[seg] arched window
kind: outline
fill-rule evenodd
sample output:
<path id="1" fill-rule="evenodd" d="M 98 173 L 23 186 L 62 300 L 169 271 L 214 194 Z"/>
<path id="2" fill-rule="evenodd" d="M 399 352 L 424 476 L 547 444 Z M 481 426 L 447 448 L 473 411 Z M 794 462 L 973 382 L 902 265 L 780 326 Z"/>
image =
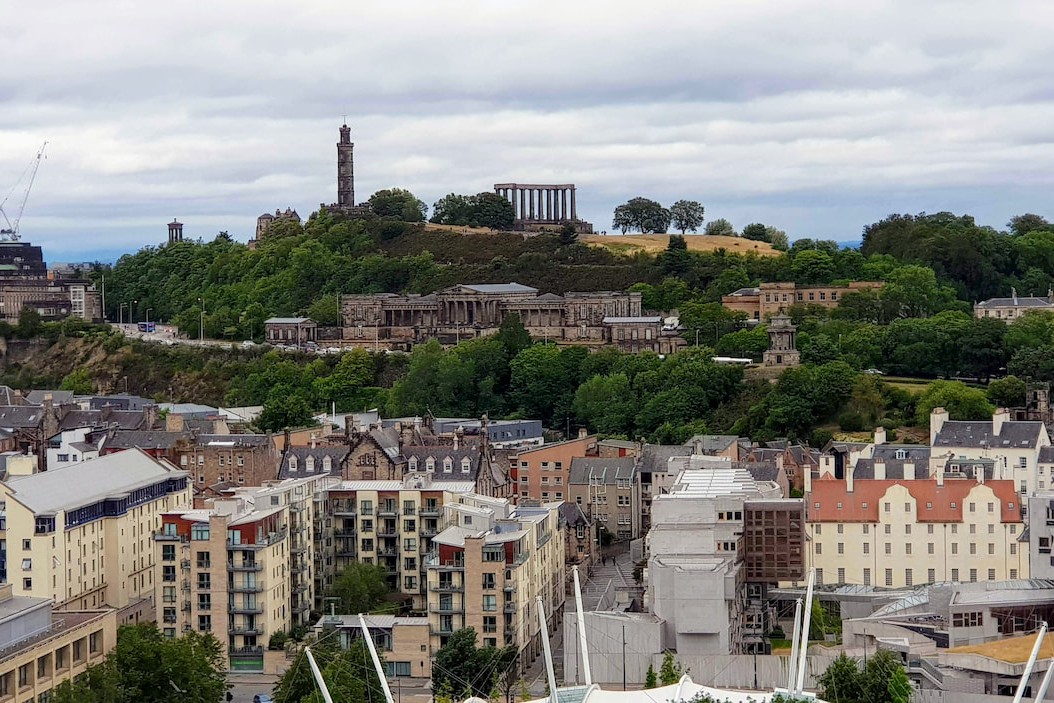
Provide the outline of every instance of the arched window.
<path id="1" fill-rule="evenodd" d="M 471 468 L 471 462 L 468 457 L 464 457 L 461 462 L 461 473 L 469 473 Z"/>
<path id="2" fill-rule="evenodd" d="M 418 461 L 416 457 L 410 457 L 408 463 L 408 467 L 410 471 L 417 471 L 418 467 Z"/>
<path id="3" fill-rule="evenodd" d="M 315 460 L 313 456 L 307 456 L 305 462 L 305 467 L 307 472 L 314 472 L 315 468 Z"/>
<path id="4" fill-rule="evenodd" d="M 290 455 L 289 460 L 289 469 L 292 471 L 296 471 L 298 467 L 298 461 L 296 455 Z"/>
<path id="5" fill-rule="evenodd" d="M 434 472 L 435 468 L 435 459 L 429 455 L 426 460 L 426 472 Z"/>
<path id="6" fill-rule="evenodd" d="M 332 469 L 332 461 L 331 457 L 327 455 L 323 459 L 323 464 L 322 464 L 324 472 L 330 472 Z"/>
<path id="7" fill-rule="evenodd" d="M 453 461 L 449 456 L 444 458 L 443 463 L 443 469 L 444 473 L 451 473 L 453 466 Z"/>

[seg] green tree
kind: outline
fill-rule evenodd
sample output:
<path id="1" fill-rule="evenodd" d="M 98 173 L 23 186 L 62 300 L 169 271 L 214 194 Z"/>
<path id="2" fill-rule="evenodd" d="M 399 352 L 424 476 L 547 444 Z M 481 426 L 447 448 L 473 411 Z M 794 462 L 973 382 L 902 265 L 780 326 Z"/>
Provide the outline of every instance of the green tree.
<path id="1" fill-rule="evenodd" d="M 23 306 L 19 312 L 16 333 L 18 337 L 25 339 L 35 338 L 41 333 L 43 326 L 42 318 L 36 310 L 28 306 Z"/>
<path id="2" fill-rule="evenodd" d="M 961 371 L 965 374 L 986 380 L 1004 368 L 1008 358 L 1004 346 L 1004 339 L 1007 333 L 1007 325 L 999 319 L 981 318 L 972 321 L 965 335 L 960 338 L 961 350 L 960 355 Z"/>
<path id="3" fill-rule="evenodd" d="M 659 674 L 660 683 L 664 686 L 675 684 L 679 681 L 684 673 L 681 666 L 675 659 L 673 652 L 665 651 Z"/>
<path id="4" fill-rule="evenodd" d="M 913 692 L 913 688 L 905 672 L 903 667 L 897 667 L 893 671 L 888 683 L 888 691 L 890 703 L 909 703 Z"/>
<path id="5" fill-rule="evenodd" d="M 767 239 L 774 249 L 781 251 L 789 251 L 789 242 L 786 232 L 773 226 L 767 226 L 766 229 Z"/>
<path id="6" fill-rule="evenodd" d="M 989 383 L 986 392 L 987 397 L 995 406 L 1004 408 L 1021 407 L 1025 405 L 1027 388 L 1026 383 L 1014 375 L 1010 375 L 1003 378 L 994 380 Z"/>
<path id="7" fill-rule="evenodd" d="M 921 427 L 928 427 L 932 410 L 937 407 L 944 407 L 949 412 L 949 420 L 981 420 L 991 417 L 994 409 L 983 390 L 969 387 L 958 381 L 942 381 L 938 380 L 928 385 L 926 389 L 918 398 L 916 408 L 916 424 Z"/>
<path id="8" fill-rule="evenodd" d="M 397 188 L 376 191 L 369 199 L 366 204 L 373 213 L 381 217 L 385 217 L 407 222 L 424 222 L 427 211 L 427 205 L 408 190 Z"/>
<path id="9" fill-rule="evenodd" d="M 331 596 L 340 599 L 337 607 L 339 612 L 353 614 L 369 612 L 383 602 L 389 590 L 385 572 L 379 565 L 354 562 L 347 566 L 334 580 L 330 593 Z"/>
<path id="10" fill-rule="evenodd" d="M 568 222 L 561 227 L 559 239 L 561 246 L 570 246 L 578 242 L 578 234 L 575 224 Z"/>
<path id="11" fill-rule="evenodd" d="M 118 631 L 117 643 L 102 663 L 90 669 L 91 674 L 76 681 L 67 681 L 55 688 L 52 700 L 58 703 L 138 703 L 142 701 L 157 701 L 161 703 L 174 703 L 190 700 L 220 703 L 227 688 L 225 680 L 226 663 L 220 643 L 209 633 L 188 632 L 177 638 L 165 637 L 153 623 L 121 626 Z"/>
<path id="12" fill-rule="evenodd" d="M 516 650 L 512 647 L 498 648 L 491 646 L 478 647 L 476 631 L 470 627 L 458 630 L 449 637 L 446 644 L 437 651 L 433 667 L 432 690 L 447 690 L 460 699 L 472 695 L 486 699 L 490 698 L 497 679 L 507 678 L 509 682 L 507 688 L 509 693 L 516 680 L 512 674 L 516 660 Z"/>
<path id="13" fill-rule="evenodd" d="M 667 251 L 688 251 L 687 243 L 683 235 L 671 235 L 668 240 L 667 247 Z"/>
<path id="14" fill-rule="evenodd" d="M 649 664 L 644 685 L 644 689 L 652 689 L 657 687 L 658 683 L 657 675 L 652 664 Z"/>
<path id="15" fill-rule="evenodd" d="M 643 233 L 665 233 L 669 227 L 672 213 L 656 201 L 641 197 L 636 197 L 616 207 L 613 217 L 613 228 L 619 229 L 624 233 L 635 229 Z"/>
<path id="16" fill-rule="evenodd" d="M 339 296 L 336 294 L 327 294 L 315 300 L 307 309 L 307 316 L 320 325 L 331 326 L 340 324 L 340 307 Z"/>
<path id="17" fill-rule="evenodd" d="M 877 703 L 892 703 L 890 692 L 890 682 L 894 680 L 897 671 L 903 671 L 903 666 L 898 655 L 888 650 L 880 650 L 869 658 L 861 676 L 862 700 L 869 703 L 873 701 Z"/>
<path id="18" fill-rule="evenodd" d="M 669 211 L 672 225 L 675 229 L 680 231 L 682 235 L 687 231 L 696 232 L 698 228 L 702 225 L 704 218 L 704 206 L 699 202 L 692 200 L 682 200 L 677 201 L 670 207 Z"/>
<path id="19" fill-rule="evenodd" d="M 293 390 L 291 386 L 281 385 L 273 388 L 268 395 L 256 423 L 261 430 L 275 432 L 288 428 L 307 426 L 313 424 L 310 407 L 301 392 Z"/>
<path id="20" fill-rule="evenodd" d="M 357 637 L 346 650 L 335 645 L 332 631 L 324 631 L 323 637 L 316 643 L 311 645 L 311 651 L 323 678 L 334 700 L 347 701 L 383 700 L 384 693 L 372 663 L 365 641 Z M 275 700 L 293 703 L 324 703 L 311 671 L 305 652 L 302 648 L 296 658 L 274 686 L 273 693 Z M 383 653 L 378 651 L 379 657 L 384 664 Z"/>
<path id="21" fill-rule="evenodd" d="M 744 227 L 741 234 L 742 237 L 749 240 L 756 241 L 769 242 L 769 236 L 768 227 L 760 223 L 751 223 Z"/>
<path id="22" fill-rule="evenodd" d="M 820 688 L 820 697 L 830 703 L 861 703 L 863 694 L 862 681 L 862 674 L 856 660 L 842 653 L 833 661 L 819 678 L 817 682 Z"/>
<path id="23" fill-rule="evenodd" d="M 607 376 L 596 375 L 580 385 L 575 392 L 572 408 L 578 421 L 604 435 L 628 435 L 632 430 L 632 423 L 637 407 L 637 397 L 632 393 L 627 376 L 621 372 Z"/>
<path id="24" fill-rule="evenodd" d="M 834 264 L 831 256 L 825 252 L 813 250 L 807 250 L 799 253 L 793 258 L 792 269 L 795 282 L 801 284 L 829 283 L 834 276 Z"/>
<path id="25" fill-rule="evenodd" d="M 78 395 L 88 395 L 94 392 L 93 383 L 86 368 L 80 368 L 71 372 L 64 377 L 60 386 L 60 390 L 66 390 L 71 391 Z"/>
<path id="26" fill-rule="evenodd" d="M 733 225 L 727 219 L 719 218 L 708 222 L 704 230 L 704 235 L 715 236 L 737 236 Z"/>
<path id="27" fill-rule="evenodd" d="M 1033 231 L 1044 230 L 1048 228 L 1050 224 L 1044 217 L 1029 213 L 1023 215 L 1015 216 L 1011 218 L 1007 225 L 1013 234 L 1019 236 L 1024 236 Z"/>

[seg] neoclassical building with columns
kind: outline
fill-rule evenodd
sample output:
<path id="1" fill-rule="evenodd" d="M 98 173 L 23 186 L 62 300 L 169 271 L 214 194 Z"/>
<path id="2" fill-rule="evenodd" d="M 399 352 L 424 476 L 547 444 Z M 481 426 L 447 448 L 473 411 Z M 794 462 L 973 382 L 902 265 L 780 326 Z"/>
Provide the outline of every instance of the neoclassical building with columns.
<path id="1" fill-rule="evenodd" d="M 642 315 L 640 292 L 569 292 L 562 295 L 542 294 L 535 288 L 517 283 L 460 285 L 426 295 L 346 295 L 341 297 L 343 339 L 345 344 L 375 349 L 405 350 L 435 338 L 445 345 L 495 333 L 508 315 L 517 314 L 532 337 L 557 343 L 596 347 L 613 346 L 627 352 L 652 351 L 658 353 L 671 353 L 684 345 L 684 340 L 671 331 L 664 331 L 662 317 Z"/>

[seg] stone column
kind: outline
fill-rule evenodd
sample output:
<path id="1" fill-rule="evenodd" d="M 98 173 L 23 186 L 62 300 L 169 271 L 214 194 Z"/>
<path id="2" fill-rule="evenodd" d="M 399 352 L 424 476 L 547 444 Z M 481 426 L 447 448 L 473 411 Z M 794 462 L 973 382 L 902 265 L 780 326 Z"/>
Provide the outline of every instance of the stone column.
<path id="1" fill-rule="evenodd" d="M 561 220 L 567 220 L 567 189 L 562 187 L 561 192 Z"/>
<path id="2" fill-rule="evenodd" d="M 571 186 L 571 192 L 570 196 L 571 202 L 571 221 L 577 221 L 576 198 L 576 190 L 575 186 Z"/>
<path id="3" fill-rule="evenodd" d="M 527 219 L 533 220 L 535 215 L 535 197 L 536 193 L 534 189 L 529 189 L 529 216 Z"/>
<path id="4" fill-rule="evenodd" d="M 522 220 L 525 219 L 525 214 L 526 210 L 525 206 L 526 202 L 526 193 L 524 189 L 518 187 L 519 200 L 519 204 L 518 219 Z"/>

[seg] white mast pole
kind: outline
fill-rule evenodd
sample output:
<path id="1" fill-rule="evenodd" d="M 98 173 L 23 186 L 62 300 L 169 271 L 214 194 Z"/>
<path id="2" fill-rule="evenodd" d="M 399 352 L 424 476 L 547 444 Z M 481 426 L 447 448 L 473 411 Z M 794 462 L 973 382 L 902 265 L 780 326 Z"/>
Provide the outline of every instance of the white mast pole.
<path id="1" fill-rule="evenodd" d="M 312 654 L 309 647 L 305 647 L 305 652 L 307 656 L 312 673 L 320 689 L 326 703 L 333 703 L 330 693 Z"/>
<path id="2" fill-rule="evenodd" d="M 815 571 L 810 569 L 804 606 L 803 620 L 799 653 L 796 675 L 796 684 L 792 693 L 801 693 L 803 689 L 806 670 L 809 631 L 811 624 L 811 617 L 813 593 L 815 580 Z"/>
<path id="3" fill-rule="evenodd" d="M 385 673 L 382 667 L 370 633 L 363 615 L 360 612 L 359 617 L 360 625 L 372 659 L 375 669 L 380 681 L 387 703 L 394 703 L 393 699 L 386 677 Z"/>
<path id="4" fill-rule="evenodd" d="M 549 703 L 557 703 L 558 699 L 557 694 L 557 688 L 553 663 L 543 602 L 542 598 L 538 596 L 537 601 L 538 615 L 541 629 L 540 636 L 543 646 L 548 681 L 550 690 Z"/>
<path id="5" fill-rule="evenodd" d="M 576 564 L 572 569 L 574 582 L 577 614 L 579 626 L 578 630 L 585 682 L 586 686 L 592 684 L 591 672 L 589 660 L 581 591 L 578 567 Z"/>
<path id="6" fill-rule="evenodd" d="M 1034 703 L 1042 703 L 1050 686 L 1052 677 L 1054 674 L 1054 661 L 1048 660 L 1048 667 L 1042 680 L 1039 690 L 1033 698 Z"/>
<path id="7" fill-rule="evenodd" d="M 789 673 L 787 685 L 788 694 L 793 692 L 796 680 L 796 673 L 798 653 L 800 642 L 802 611 L 802 601 L 799 597 L 796 602 L 795 610 L 794 627 L 792 639 L 792 647 L 789 664 Z"/>
<path id="8" fill-rule="evenodd" d="M 1021 703 L 1025 689 L 1039 654 L 1043 640 L 1047 630 L 1047 622 L 1042 622 L 1038 633 L 1030 656 L 1018 685 L 1014 698 L 1013 703 Z"/>

